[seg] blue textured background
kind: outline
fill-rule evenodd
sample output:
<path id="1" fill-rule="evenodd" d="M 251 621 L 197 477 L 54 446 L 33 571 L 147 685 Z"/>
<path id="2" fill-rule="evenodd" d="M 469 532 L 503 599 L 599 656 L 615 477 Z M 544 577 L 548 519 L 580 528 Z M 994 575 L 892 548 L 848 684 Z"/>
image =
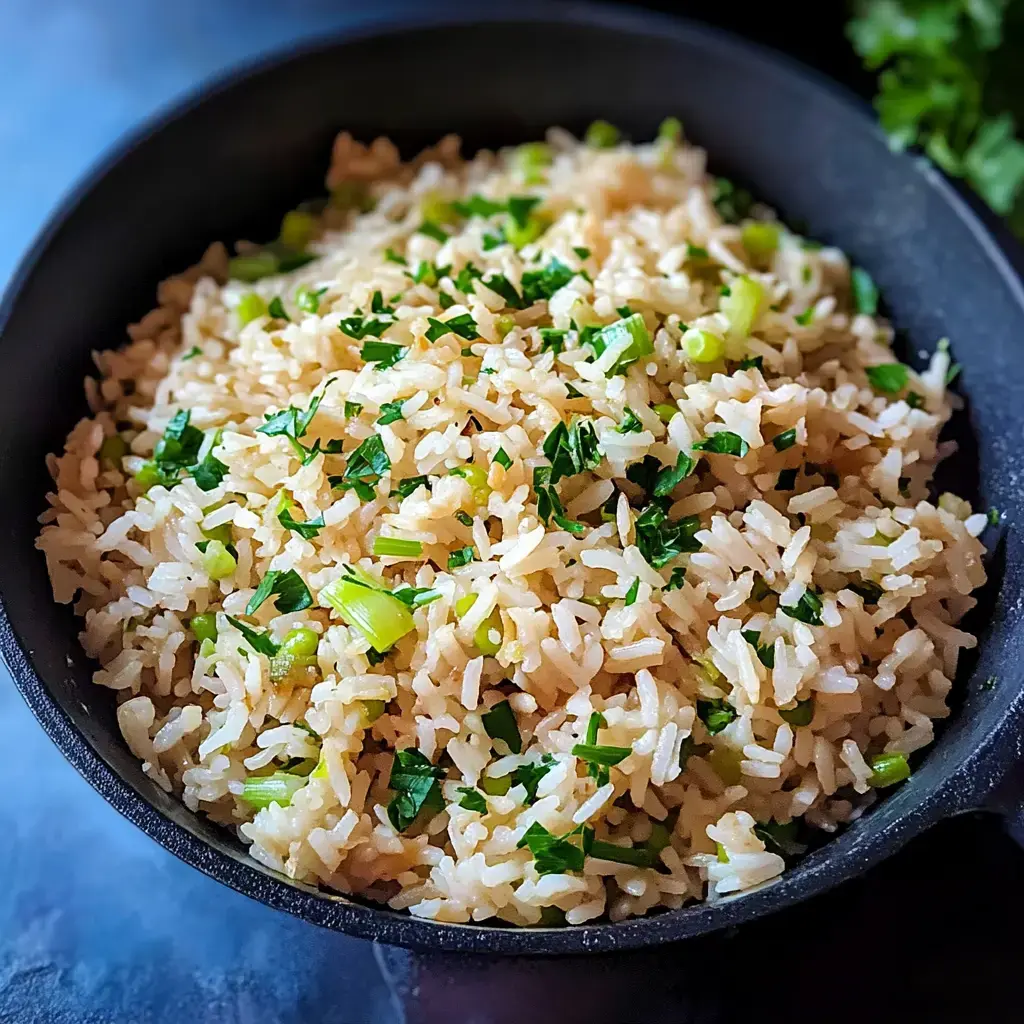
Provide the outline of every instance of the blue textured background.
<path id="1" fill-rule="evenodd" d="M 977 816 L 943 824 L 866 877 L 812 903 L 727 936 L 629 957 L 517 963 L 409 955 L 322 931 L 248 901 L 178 862 L 114 812 L 80 779 L 45 737 L 0 668 L 0 748 L 5 752 L 6 780 L 0 805 L 0 1021 L 4 1024 L 179 1024 L 463 1022 L 658 1022 L 798 1019 L 810 1010 L 831 1021 L 959 1021 L 1019 1012 L 1012 990 L 1019 973 L 1019 921 L 1024 905 L 1023 857 L 993 819 Z M 266 50 L 411 4 L 248 0 L 90 0 L 0 0 L 0 284 L 5 279 L 59 197 L 118 135 L 210 75 Z M 828 69 L 843 68 L 846 53 L 816 41 L 792 48 Z M 742 985 L 727 979 L 740 963 L 745 965 Z M 868 994 L 861 963 L 875 974 Z"/>

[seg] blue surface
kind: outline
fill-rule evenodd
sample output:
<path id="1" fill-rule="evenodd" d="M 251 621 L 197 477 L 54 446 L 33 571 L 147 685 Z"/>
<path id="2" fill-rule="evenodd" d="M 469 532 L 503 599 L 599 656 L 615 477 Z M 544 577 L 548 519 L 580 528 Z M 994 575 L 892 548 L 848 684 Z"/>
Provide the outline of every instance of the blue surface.
<path id="1" fill-rule="evenodd" d="M 1007 984 L 1019 973 L 1018 943 L 990 939 L 1016 933 L 1024 906 L 1023 858 L 992 819 L 964 819 L 944 824 L 862 880 L 803 907 L 745 928 L 742 933 L 632 957 L 520 963 L 415 957 L 319 930 L 240 897 L 175 860 L 119 816 L 68 766 L 30 716 L 4 672 L 0 669 L 0 745 L 14 779 L 0 812 L 0 1023 L 248 1024 L 252 1022 L 476 1022 L 480 1024 L 698 1020 L 793 1019 L 795 993 L 833 1020 L 960 1020 L 1005 1014 Z M 60 196 L 117 136 L 209 76 L 260 52 L 381 14 L 382 7 L 340 2 L 91 0 L 3 0 L 0 9 L 0 282 L 4 281 Z M 876 976 L 871 997 L 835 995 L 847 988 L 835 965 L 865 961 L 900 966 Z M 722 983 L 726 966 L 738 961 L 750 964 L 743 986 Z"/>

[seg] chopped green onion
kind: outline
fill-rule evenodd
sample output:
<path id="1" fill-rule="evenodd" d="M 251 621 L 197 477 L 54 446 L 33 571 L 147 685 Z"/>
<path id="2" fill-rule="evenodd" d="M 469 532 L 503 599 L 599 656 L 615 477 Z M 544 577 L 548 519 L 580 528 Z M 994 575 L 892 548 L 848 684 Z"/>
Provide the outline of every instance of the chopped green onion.
<path id="1" fill-rule="evenodd" d="M 906 756 L 901 753 L 890 753 L 877 756 L 871 759 L 872 774 L 868 780 L 869 785 L 876 788 L 884 788 L 906 780 L 912 774 Z"/>
<path id="2" fill-rule="evenodd" d="M 680 410 L 674 405 L 663 403 L 654 405 L 653 410 L 664 423 L 669 423 L 672 419 Z"/>
<path id="3" fill-rule="evenodd" d="M 588 339 L 587 343 L 592 345 L 599 356 L 608 348 L 615 348 L 620 354 L 610 372 L 614 374 L 622 371 L 628 366 L 642 357 L 653 354 L 653 343 L 642 314 L 635 313 L 606 326 Z"/>
<path id="4" fill-rule="evenodd" d="M 789 709 L 779 709 L 780 717 L 789 724 L 795 726 L 808 726 L 813 719 L 815 707 L 813 697 L 798 701 L 794 707 Z"/>
<path id="5" fill-rule="evenodd" d="M 683 128 L 682 123 L 678 118 L 670 116 L 664 119 L 661 123 L 658 130 L 657 138 L 663 142 L 668 143 L 673 145 L 677 145 L 681 142 L 683 134 Z"/>
<path id="6" fill-rule="evenodd" d="M 191 630 L 196 640 L 201 643 L 206 640 L 215 641 L 217 637 L 217 633 L 216 614 L 211 612 L 198 614 L 192 617 L 189 624 Z"/>
<path id="7" fill-rule="evenodd" d="M 518 146 L 513 153 L 513 166 L 529 179 L 535 178 L 541 168 L 551 164 L 553 157 L 551 148 L 546 142 L 532 142 Z"/>
<path id="8" fill-rule="evenodd" d="M 294 794 L 307 784 L 307 778 L 281 771 L 277 771 L 270 775 L 249 777 L 243 785 L 241 799 L 258 811 L 275 804 L 285 807 L 289 805 Z"/>
<path id="9" fill-rule="evenodd" d="M 875 390 L 888 394 L 897 394 L 906 387 L 909 376 L 909 369 L 901 363 L 891 363 L 878 365 L 866 368 L 865 372 L 871 385 Z"/>
<path id="10" fill-rule="evenodd" d="M 415 628 L 411 612 L 404 603 L 388 592 L 372 589 L 344 576 L 332 582 L 320 591 L 320 599 L 339 613 L 349 624 L 357 629 L 378 653 L 385 653 L 400 639 Z"/>
<path id="11" fill-rule="evenodd" d="M 771 256 L 778 248 L 780 237 L 780 226 L 774 222 L 752 221 L 745 224 L 741 230 L 741 240 L 748 253 L 756 260 L 764 260 Z"/>
<path id="12" fill-rule="evenodd" d="M 236 558 L 230 553 L 222 542 L 215 540 L 211 540 L 203 553 L 202 560 L 203 569 L 212 580 L 219 580 L 233 575 L 237 567 Z"/>
<path id="13" fill-rule="evenodd" d="M 858 313 L 873 316 L 877 313 L 879 295 L 877 287 L 869 274 L 861 268 L 855 266 L 851 271 L 850 277 L 852 294 L 855 308 Z"/>
<path id="14" fill-rule="evenodd" d="M 690 327 L 683 335 L 682 342 L 686 355 L 696 363 L 711 363 L 721 359 L 725 351 L 725 344 L 722 338 L 710 332 Z"/>
<path id="15" fill-rule="evenodd" d="M 533 214 L 521 225 L 511 221 L 505 225 L 504 232 L 506 240 L 516 249 L 520 249 L 541 237 L 550 225 L 550 218 L 542 214 Z M 493 286 L 487 285 L 494 290 Z"/>
<path id="16" fill-rule="evenodd" d="M 246 293 L 240 299 L 236 307 L 236 311 L 241 326 L 245 326 L 252 321 L 269 313 L 266 301 L 256 293 Z"/>
<path id="17" fill-rule="evenodd" d="M 127 455 L 130 449 L 128 443 L 117 433 L 104 438 L 97 454 L 101 460 L 119 467 L 123 457 Z"/>
<path id="18" fill-rule="evenodd" d="M 513 317 L 508 315 L 503 315 L 496 318 L 495 323 L 495 330 L 499 337 L 503 338 L 514 329 L 516 323 Z"/>
<path id="19" fill-rule="evenodd" d="M 655 866 L 660 858 L 659 853 L 646 846 L 639 846 L 627 847 L 595 839 L 590 845 L 589 855 L 600 859 L 642 868 L 650 868 Z"/>
<path id="20" fill-rule="evenodd" d="M 251 283 L 279 272 L 279 261 L 277 256 L 272 252 L 264 250 L 253 254 L 237 256 L 229 260 L 229 278 Z"/>
<path id="21" fill-rule="evenodd" d="M 797 438 L 797 432 L 795 427 L 782 432 L 772 439 L 772 443 L 776 450 L 780 452 L 784 451 L 796 444 Z"/>
<path id="22" fill-rule="evenodd" d="M 278 238 L 281 244 L 292 250 L 303 250 L 311 238 L 317 226 L 316 218 L 309 213 L 299 210 L 293 210 L 286 213 L 282 220 Z"/>
<path id="23" fill-rule="evenodd" d="M 587 128 L 584 138 L 585 144 L 593 148 L 612 148 L 620 141 L 621 135 L 619 129 L 605 120 L 597 119 Z"/>
<path id="24" fill-rule="evenodd" d="M 421 541 L 379 536 L 374 539 L 373 548 L 373 553 L 378 556 L 407 557 L 420 557 L 424 550 Z"/>
<path id="25" fill-rule="evenodd" d="M 728 338 L 735 343 L 748 337 L 759 315 L 764 296 L 764 288 L 760 283 L 747 276 L 739 276 L 731 282 L 729 294 L 724 295 L 720 303 L 720 309 L 729 322 Z"/>
<path id="26" fill-rule="evenodd" d="M 451 470 L 452 475 L 463 477 L 467 482 L 473 492 L 475 500 L 481 505 L 485 505 L 492 490 L 487 482 L 487 472 L 481 467 L 471 463 Z"/>
<path id="27" fill-rule="evenodd" d="M 442 591 L 432 588 L 416 588 L 406 585 L 392 591 L 392 595 L 408 607 L 414 609 L 420 608 L 437 600 L 443 596 Z"/>
<path id="28" fill-rule="evenodd" d="M 492 739 L 502 741 L 512 754 L 520 754 L 522 750 L 522 739 L 514 713 L 508 700 L 504 700 L 496 704 L 488 711 L 481 715 L 481 719 L 488 736 Z"/>

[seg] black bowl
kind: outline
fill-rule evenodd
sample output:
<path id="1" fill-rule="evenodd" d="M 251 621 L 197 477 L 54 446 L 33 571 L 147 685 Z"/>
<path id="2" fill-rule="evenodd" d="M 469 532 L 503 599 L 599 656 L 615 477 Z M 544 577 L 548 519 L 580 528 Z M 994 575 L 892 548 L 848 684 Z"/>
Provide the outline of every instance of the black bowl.
<path id="1" fill-rule="evenodd" d="M 89 177 L 48 226 L 19 270 L 0 310 L 0 494 L 0 645 L 25 698 L 47 732 L 81 773 L 120 811 L 187 863 L 255 898 L 321 925 L 387 942 L 422 948 L 517 954 L 636 948 L 734 925 L 820 892 L 867 868 L 939 818 L 980 805 L 1016 755 L 1023 707 L 1024 607 L 1019 599 L 1024 554 L 1017 531 L 1024 503 L 1024 300 L 1019 279 L 966 201 L 926 163 L 892 152 L 862 105 L 798 65 L 716 31 L 658 16 L 583 5 L 557 7 L 499 3 L 470 20 L 442 6 L 425 17 L 358 32 L 238 73 L 197 95 L 126 142 Z M 958 712 L 911 780 L 879 807 L 767 888 L 738 897 L 614 925 L 601 923 L 566 930 L 434 924 L 291 882 L 253 863 L 232 835 L 195 816 L 145 778 L 117 732 L 111 696 L 93 685 L 71 612 L 53 604 L 42 558 L 32 547 L 48 481 L 43 462 L 85 409 L 81 381 L 90 369 L 89 350 L 119 345 L 126 325 L 151 308 L 156 281 L 196 261 L 208 240 L 272 236 L 281 212 L 320 190 L 333 134 L 342 127 L 365 139 L 386 132 L 409 154 L 452 130 L 462 134 L 469 149 L 535 139 L 552 123 L 578 130 L 600 115 L 645 140 L 666 114 L 681 116 L 689 137 L 709 149 L 715 170 L 737 177 L 812 236 L 840 246 L 875 276 L 914 362 L 942 336 L 952 337 L 970 406 L 961 423 L 965 455 L 954 464 L 960 488 L 1004 512 L 1007 532 L 995 552 L 984 612 L 974 618 L 983 640 L 970 679 L 960 680 Z"/>

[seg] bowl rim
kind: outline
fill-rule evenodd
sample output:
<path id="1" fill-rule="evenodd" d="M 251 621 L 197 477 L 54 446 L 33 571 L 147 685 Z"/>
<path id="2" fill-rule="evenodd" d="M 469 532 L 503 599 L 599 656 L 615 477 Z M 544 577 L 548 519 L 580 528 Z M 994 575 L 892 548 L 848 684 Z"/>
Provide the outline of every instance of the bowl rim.
<path id="1" fill-rule="evenodd" d="M 768 914 L 836 886 L 887 857 L 917 833 L 948 814 L 972 808 L 998 781 L 1002 772 L 984 771 L 985 763 L 1012 747 L 1003 723 L 1024 717 L 1024 698 L 1007 704 L 999 727 L 971 761 L 955 767 L 946 783 L 895 820 L 839 851 L 832 840 L 816 864 L 797 875 L 788 873 L 772 884 L 719 901 L 698 903 L 650 917 L 556 929 L 436 922 L 320 890 L 259 865 L 243 851 L 226 854 L 168 816 L 106 763 L 50 693 L 10 622 L 0 592 L 0 653 L 31 712 L 67 760 L 116 810 L 179 859 L 238 892 L 310 922 L 355 936 L 428 951 L 525 955 L 600 952 L 640 948 L 717 931 Z M 693 42 L 758 63 L 763 70 L 824 93 L 855 115 L 880 139 L 884 137 L 867 104 L 846 87 L 788 55 L 728 31 L 684 17 L 593 2 L 554 5 L 543 0 L 494 0 L 484 8 L 467 11 L 457 0 L 441 0 L 427 12 L 421 9 L 373 16 L 321 36 L 305 38 L 234 63 L 156 110 L 105 150 L 56 205 L 15 268 L 0 300 L 0 338 L 24 287 L 44 259 L 51 243 L 99 183 L 149 138 L 188 116 L 215 96 L 312 55 L 384 37 L 434 29 L 513 23 L 573 24 Z M 990 262 L 1024 307 L 1024 284 L 1014 267 L 1024 262 L 997 239 L 1009 234 L 972 198 L 924 160 L 917 169 L 983 247 Z M 980 769 L 980 777 L 969 783 L 970 772 Z"/>

